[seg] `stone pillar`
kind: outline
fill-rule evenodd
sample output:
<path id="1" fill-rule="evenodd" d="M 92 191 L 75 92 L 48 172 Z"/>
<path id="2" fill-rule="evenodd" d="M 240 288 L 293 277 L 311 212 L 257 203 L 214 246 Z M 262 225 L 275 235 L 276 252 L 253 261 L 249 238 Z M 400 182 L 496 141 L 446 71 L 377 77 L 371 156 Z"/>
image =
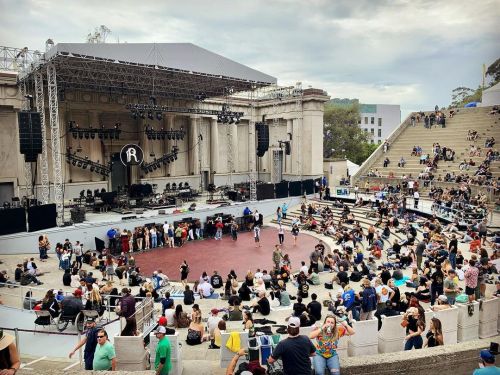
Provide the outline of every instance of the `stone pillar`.
<path id="1" fill-rule="evenodd" d="M 198 123 L 199 119 L 198 116 L 190 116 L 190 125 L 188 131 L 188 147 L 189 169 L 188 173 L 192 175 L 200 175 L 199 158 L 198 136 L 200 132 Z"/>
<path id="2" fill-rule="evenodd" d="M 235 124 L 231 124 L 227 126 L 232 126 L 232 140 L 231 138 L 232 146 L 232 154 L 233 166 L 233 170 L 237 172 L 240 172 L 239 161 L 238 154 L 239 156 L 238 147 L 238 126 Z M 231 173 L 234 171 L 228 171 Z"/>
<path id="3" fill-rule="evenodd" d="M 212 117 L 210 127 L 210 149 L 211 161 L 210 165 L 211 173 L 218 172 L 220 173 L 218 155 L 219 151 L 218 132 L 218 126 L 217 119 L 213 118 Z"/>
<path id="4" fill-rule="evenodd" d="M 301 138 L 299 126 L 300 124 L 300 120 L 296 118 L 292 120 L 292 140 L 291 144 L 292 160 L 292 173 L 298 178 L 300 178 L 299 163 L 300 151 L 300 146 Z"/>

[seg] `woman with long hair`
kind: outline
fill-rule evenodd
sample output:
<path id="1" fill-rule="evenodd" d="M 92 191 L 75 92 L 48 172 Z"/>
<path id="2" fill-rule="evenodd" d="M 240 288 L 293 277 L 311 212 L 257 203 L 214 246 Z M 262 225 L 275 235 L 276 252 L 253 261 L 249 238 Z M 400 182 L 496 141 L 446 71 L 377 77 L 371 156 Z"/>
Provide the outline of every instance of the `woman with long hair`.
<path id="1" fill-rule="evenodd" d="M 431 319 L 429 329 L 426 335 L 426 339 L 425 342 L 424 347 L 433 347 L 437 346 L 444 345 L 444 342 L 442 330 L 442 325 L 441 321 L 437 318 L 436 319 L 435 317 Z"/>
<path id="2" fill-rule="evenodd" d="M 184 295 L 184 299 L 183 301 L 185 305 L 191 305 L 193 304 L 195 299 L 194 295 L 194 291 L 190 289 L 189 285 L 187 285 L 185 286 Z"/>
<path id="3" fill-rule="evenodd" d="M 338 344 L 338 340 L 345 335 L 354 335 L 355 331 L 349 326 L 345 320 L 338 324 L 337 323 L 337 318 L 333 315 L 329 314 L 326 317 L 322 326 L 315 329 L 309 334 L 309 339 L 316 339 L 316 354 L 313 358 L 313 365 L 316 374 L 324 374 L 327 367 L 331 373 L 340 372 L 340 364 L 339 357 L 336 351 Z"/>
<path id="4" fill-rule="evenodd" d="M 191 321 L 189 318 L 187 313 L 183 311 L 182 305 L 178 304 L 175 309 L 175 315 L 174 313 L 175 323 L 175 327 L 178 328 L 186 328 L 190 326 Z"/>
<path id="5" fill-rule="evenodd" d="M 243 314 L 243 319 L 244 329 L 246 330 L 250 330 L 254 328 L 254 323 L 252 313 L 248 310 L 243 310 L 242 316 Z"/>
<path id="6" fill-rule="evenodd" d="M 114 266 L 114 261 L 112 256 L 108 254 L 106 258 L 105 264 L 106 268 L 106 275 L 109 281 L 113 282 L 113 277 L 115 273 Z"/>
<path id="7" fill-rule="evenodd" d="M 405 337 L 405 341 L 404 350 L 410 350 L 413 348 L 417 349 L 421 349 L 423 345 L 422 334 L 425 329 L 425 321 L 422 316 L 418 308 L 414 307 L 410 307 L 407 311 L 403 316 L 403 320 L 405 323 L 407 336 Z"/>

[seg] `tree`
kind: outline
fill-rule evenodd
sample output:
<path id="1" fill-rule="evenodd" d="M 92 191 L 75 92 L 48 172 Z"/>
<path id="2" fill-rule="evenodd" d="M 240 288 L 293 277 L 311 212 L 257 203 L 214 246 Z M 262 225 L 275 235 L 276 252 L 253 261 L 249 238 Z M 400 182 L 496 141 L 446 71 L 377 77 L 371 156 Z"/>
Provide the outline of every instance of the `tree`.
<path id="1" fill-rule="evenodd" d="M 488 77 L 491 77 L 492 80 L 490 84 L 490 87 L 494 85 L 500 81 L 500 58 L 498 58 L 495 62 L 490 65 L 487 70 L 485 75 Z"/>
<path id="2" fill-rule="evenodd" d="M 458 87 L 452 90 L 452 102 L 450 108 L 462 107 L 466 104 L 472 102 L 476 102 L 481 101 L 482 93 L 483 89 L 480 85 L 476 90 L 465 87 Z"/>
<path id="3" fill-rule="evenodd" d="M 324 157 L 333 158 L 346 158 L 360 165 L 373 151 L 378 146 L 367 143 L 371 137 L 368 133 L 364 132 L 358 125 L 360 119 L 359 106 L 356 102 L 349 105 L 342 105 L 326 104 L 324 111 Z"/>
<path id="4" fill-rule="evenodd" d="M 107 37 L 111 32 L 111 31 L 107 26 L 103 25 L 101 25 L 98 29 L 97 26 L 94 30 L 94 33 L 89 33 L 86 38 L 86 42 L 89 43 L 106 43 L 106 39 Z"/>

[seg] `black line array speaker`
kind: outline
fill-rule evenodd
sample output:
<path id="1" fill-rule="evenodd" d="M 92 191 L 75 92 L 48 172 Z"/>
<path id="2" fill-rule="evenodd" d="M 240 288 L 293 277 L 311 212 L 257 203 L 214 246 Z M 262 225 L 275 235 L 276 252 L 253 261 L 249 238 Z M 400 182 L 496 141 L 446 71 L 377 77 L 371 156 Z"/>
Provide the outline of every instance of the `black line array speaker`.
<path id="1" fill-rule="evenodd" d="M 267 123 L 263 122 L 259 122 L 255 124 L 257 135 L 257 156 L 262 157 L 267 151 L 269 147 L 269 127 Z"/>
<path id="2" fill-rule="evenodd" d="M 42 153 L 42 134 L 40 113 L 36 112 L 23 111 L 18 113 L 20 148 L 21 154 L 25 155 L 25 162 L 36 162 L 38 154 Z"/>
<path id="3" fill-rule="evenodd" d="M 48 204 L 44 205 L 34 206 L 28 208 L 28 222 L 29 232 L 32 232 L 45 229 L 52 228 L 57 226 L 56 217 L 57 219 L 56 204 Z"/>

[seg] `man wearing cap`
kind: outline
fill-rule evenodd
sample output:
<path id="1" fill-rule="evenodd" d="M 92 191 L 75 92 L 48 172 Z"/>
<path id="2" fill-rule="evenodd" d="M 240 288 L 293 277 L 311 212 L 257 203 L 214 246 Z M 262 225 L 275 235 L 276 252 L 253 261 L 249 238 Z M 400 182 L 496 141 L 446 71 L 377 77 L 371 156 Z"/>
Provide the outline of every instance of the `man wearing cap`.
<path id="1" fill-rule="evenodd" d="M 93 370 L 93 363 L 94 355 L 97 344 L 97 334 L 99 330 L 96 326 L 95 318 L 88 318 L 86 321 L 86 331 L 85 335 L 82 339 L 76 346 L 73 351 L 68 354 L 70 359 L 75 353 L 79 349 L 85 344 L 84 353 L 85 370 Z"/>
<path id="2" fill-rule="evenodd" d="M 174 329 L 168 327 L 168 320 L 165 316 L 161 316 L 158 321 L 158 325 L 157 328 L 159 328 L 161 326 L 165 328 L 166 332 L 165 334 L 168 335 L 173 335 L 176 333 Z"/>
<path id="3" fill-rule="evenodd" d="M 159 339 L 158 344 L 156 350 L 155 361 L 155 365 L 156 375 L 167 375 L 171 369 L 171 348 L 169 340 L 165 338 L 166 332 L 166 328 L 160 325 L 155 332 L 155 336 Z"/>
<path id="4" fill-rule="evenodd" d="M 480 353 L 480 358 L 482 363 L 479 365 L 483 367 L 475 370 L 474 369 L 473 375 L 487 375 L 500 374 L 500 369 L 495 364 L 495 355 L 491 351 L 487 349 L 483 349 Z"/>
<path id="5" fill-rule="evenodd" d="M 9 334 L 4 333 L 3 329 L 0 329 L 0 373 L 3 375 L 13 375 L 19 370 L 21 363 L 15 343 L 15 337 Z"/>
<path id="6" fill-rule="evenodd" d="M 283 363 L 283 367 L 284 375 L 311 375 L 311 362 L 309 358 L 315 354 L 316 349 L 309 338 L 303 335 L 299 335 L 300 327 L 300 319 L 297 317 L 290 317 L 288 321 L 287 333 L 289 335 L 287 339 L 280 341 L 267 361 L 271 364 L 281 358 Z"/>

